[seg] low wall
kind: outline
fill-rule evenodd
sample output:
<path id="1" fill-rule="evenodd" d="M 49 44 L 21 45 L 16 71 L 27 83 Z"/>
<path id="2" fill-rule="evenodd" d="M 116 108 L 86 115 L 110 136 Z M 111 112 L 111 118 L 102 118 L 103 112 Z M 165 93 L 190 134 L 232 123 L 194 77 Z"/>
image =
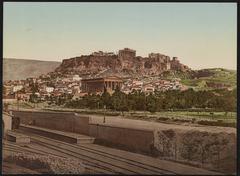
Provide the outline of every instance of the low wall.
<path id="1" fill-rule="evenodd" d="M 13 115 L 20 118 L 20 123 L 26 124 L 29 125 L 33 125 L 46 128 L 64 131 L 79 133 L 88 135 L 89 133 L 89 117 L 79 115 L 74 113 L 66 112 L 41 112 L 21 111 L 13 111 Z"/>
<path id="2" fill-rule="evenodd" d="M 114 126 L 109 126 L 105 124 L 90 124 L 90 128 L 89 132 L 90 136 L 92 136 L 96 138 L 96 142 L 110 146 L 113 146 L 130 151 L 140 153 L 151 153 L 154 141 L 154 135 L 152 130 L 144 130 L 129 128 L 125 128 Z"/>

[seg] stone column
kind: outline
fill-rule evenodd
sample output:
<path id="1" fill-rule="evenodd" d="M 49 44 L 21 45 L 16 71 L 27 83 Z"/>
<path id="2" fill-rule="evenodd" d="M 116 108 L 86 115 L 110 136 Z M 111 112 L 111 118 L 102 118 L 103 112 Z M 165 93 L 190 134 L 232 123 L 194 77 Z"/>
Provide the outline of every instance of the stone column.
<path id="1" fill-rule="evenodd" d="M 83 85 L 83 91 L 86 91 L 86 83 L 83 83 L 82 87 Z"/>
<path id="2" fill-rule="evenodd" d="M 115 88 L 115 82 L 113 80 L 112 84 L 113 82 L 113 91 Z"/>

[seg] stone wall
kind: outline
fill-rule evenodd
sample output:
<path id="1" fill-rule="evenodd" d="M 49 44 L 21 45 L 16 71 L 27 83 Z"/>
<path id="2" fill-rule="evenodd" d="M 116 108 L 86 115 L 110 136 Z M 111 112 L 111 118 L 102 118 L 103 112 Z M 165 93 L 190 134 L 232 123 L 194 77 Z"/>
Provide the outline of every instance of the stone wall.
<path id="1" fill-rule="evenodd" d="M 154 135 L 152 130 L 145 130 L 126 128 L 119 127 L 113 126 L 108 126 L 104 124 L 89 124 L 89 117 L 82 116 L 82 115 L 69 112 L 41 112 L 19 111 L 13 111 L 13 115 L 20 118 L 21 123 L 29 125 L 33 125 L 50 129 L 65 131 L 72 132 L 89 135 L 96 138 L 96 142 L 99 143 L 112 146 L 130 151 L 141 153 L 146 153 L 150 154 L 152 150 L 153 146 Z"/>
<path id="2" fill-rule="evenodd" d="M 89 134 L 89 117 L 79 115 L 74 113 L 68 112 L 40 112 L 20 111 L 13 111 L 13 115 L 20 118 L 20 122 L 24 124 L 31 125 L 52 129 L 64 131 L 73 132 L 84 134 Z"/>
<path id="3" fill-rule="evenodd" d="M 154 137 L 153 131 L 151 130 L 144 130 L 129 128 L 125 128 L 114 126 L 110 126 L 103 124 L 90 124 L 90 136 L 91 136 L 95 137 L 97 142 L 106 145 L 118 147 L 118 148 L 134 152 L 141 153 L 146 153 L 150 154 L 153 147 Z"/>

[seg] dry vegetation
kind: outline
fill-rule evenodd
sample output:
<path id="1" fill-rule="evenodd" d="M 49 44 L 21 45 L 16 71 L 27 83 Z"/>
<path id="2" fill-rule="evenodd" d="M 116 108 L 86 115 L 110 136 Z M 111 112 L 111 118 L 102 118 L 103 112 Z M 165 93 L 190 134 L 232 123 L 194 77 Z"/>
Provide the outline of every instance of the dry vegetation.
<path id="1" fill-rule="evenodd" d="M 195 165 L 201 167 L 230 174 L 236 173 L 236 135 L 232 133 L 224 133 L 226 132 L 217 133 L 202 131 L 203 132 L 192 130 L 188 131 L 168 130 L 155 130 L 155 142 L 154 146 L 156 151 L 155 150 L 155 155 L 157 155 L 161 158 L 163 158 Z"/>
<path id="2" fill-rule="evenodd" d="M 12 163 L 23 167 L 26 168 L 37 171 L 40 173 L 55 174 L 83 174 L 85 173 L 85 169 L 83 164 L 79 161 L 74 159 L 68 158 L 62 158 L 54 156 L 46 155 L 29 154 L 22 152 L 20 153 L 13 153 L 5 158 L 4 159 L 5 162 Z"/>

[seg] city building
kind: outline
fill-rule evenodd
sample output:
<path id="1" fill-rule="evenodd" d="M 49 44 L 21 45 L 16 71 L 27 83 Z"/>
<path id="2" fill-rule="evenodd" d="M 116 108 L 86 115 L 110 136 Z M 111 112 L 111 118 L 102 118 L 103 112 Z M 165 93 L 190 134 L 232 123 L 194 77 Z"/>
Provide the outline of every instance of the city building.
<path id="1" fill-rule="evenodd" d="M 9 85 L 4 85 L 3 88 L 3 96 L 6 96 L 10 94 L 13 88 L 13 86 Z"/>
<path id="2" fill-rule="evenodd" d="M 142 91 L 146 93 L 154 92 L 155 90 L 154 86 L 151 84 L 146 84 L 145 86 L 144 84 Z"/>
<path id="3" fill-rule="evenodd" d="M 138 86 L 142 86 L 143 84 L 143 82 L 142 81 L 134 80 L 133 79 L 132 84 Z"/>
<path id="4" fill-rule="evenodd" d="M 17 85 L 13 87 L 13 92 L 16 92 L 22 89 L 23 89 L 23 85 Z"/>
<path id="5" fill-rule="evenodd" d="M 46 89 L 45 89 L 47 93 L 50 93 L 54 91 L 54 87 L 46 87 Z"/>
<path id="6" fill-rule="evenodd" d="M 83 78 L 79 77 L 79 75 L 73 75 L 72 80 L 75 81 L 79 81 Z"/>

